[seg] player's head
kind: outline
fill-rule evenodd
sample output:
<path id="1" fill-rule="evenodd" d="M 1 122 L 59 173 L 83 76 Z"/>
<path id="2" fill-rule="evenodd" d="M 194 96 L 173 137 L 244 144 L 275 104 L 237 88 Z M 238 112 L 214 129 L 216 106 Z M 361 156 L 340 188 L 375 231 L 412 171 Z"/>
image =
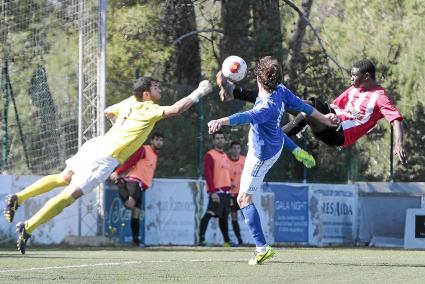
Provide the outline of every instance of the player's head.
<path id="1" fill-rule="evenodd" d="M 271 56 L 267 56 L 260 59 L 255 68 L 255 75 L 256 73 L 258 83 L 260 83 L 267 92 L 273 92 L 281 81 L 282 77 L 282 71 L 279 63 L 277 59 Z"/>
<path id="2" fill-rule="evenodd" d="M 363 59 L 354 63 L 351 69 L 351 83 L 354 87 L 358 87 L 363 85 L 366 82 L 371 80 L 375 80 L 375 67 L 373 63 L 369 60 L 367 59 Z"/>
<path id="3" fill-rule="evenodd" d="M 161 149 L 163 147 L 164 139 L 164 135 L 158 132 L 154 132 L 151 136 L 150 139 L 150 143 L 153 148 L 157 151 Z"/>
<path id="4" fill-rule="evenodd" d="M 224 134 L 222 131 L 218 131 L 214 133 L 213 134 L 213 144 L 215 149 L 223 150 L 221 149 L 223 149 L 226 142 Z"/>
<path id="5" fill-rule="evenodd" d="M 141 101 L 145 101 L 149 100 L 154 102 L 158 102 L 161 97 L 161 91 L 159 87 L 158 81 L 150 77 L 141 77 L 137 79 L 133 85 L 133 93 L 136 97 L 137 99 Z"/>
<path id="6" fill-rule="evenodd" d="M 230 155 L 235 158 L 238 158 L 241 152 L 241 144 L 237 141 L 232 141 L 230 145 Z"/>

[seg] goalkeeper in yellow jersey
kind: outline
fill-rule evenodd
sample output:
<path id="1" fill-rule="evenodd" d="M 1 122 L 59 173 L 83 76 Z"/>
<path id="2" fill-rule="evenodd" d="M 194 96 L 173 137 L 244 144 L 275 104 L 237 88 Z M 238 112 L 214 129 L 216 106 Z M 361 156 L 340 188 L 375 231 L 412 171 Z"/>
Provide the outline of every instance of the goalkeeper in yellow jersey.
<path id="1" fill-rule="evenodd" d="M 8 197 L 3 213 L 8 222 L 12 222 L 16 209 L 27 199 L 49 191 L 57 187 L 66 186 L 63 191 L 51 199 L 31 218 L 16 225 L 18 234 L 17 246 L 23 255 L 26 249 L 26 244 L 33 231 L 42 224 L 50 220 L 60 213 L 77 199 L 94 189 L 97 185 L 107 179 L 116 167 L 124 162 L 144 143 L 155 125 L 159 120 L 180 114 L 188 109 L 201 98 L 212 91 L 212 87 L 209 81 L 202 81 L 192 93 L 170 106 L 162 106 L 158 105 L 161 95 L 161 91 L 157 82 L 149 77 L 142 77 L 135 82 L 133 88 L 133 95 L 119 103 L 105 109 L 105 115 L 110 119 L 114 119 L 115 123 L 106 134 L 87 141 L 74 156 L 67 160 L 65 170 L 58 174 L 46 176 L 19 192 Z"/>

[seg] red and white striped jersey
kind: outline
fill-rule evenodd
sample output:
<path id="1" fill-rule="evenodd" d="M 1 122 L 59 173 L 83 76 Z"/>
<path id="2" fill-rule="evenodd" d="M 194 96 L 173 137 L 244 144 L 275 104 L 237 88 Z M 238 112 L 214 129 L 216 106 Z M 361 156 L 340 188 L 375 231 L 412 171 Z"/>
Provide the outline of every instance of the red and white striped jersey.
<path id="1" fill-rule="evenodd" d="M 395 120 L 402 120 L 403 118 L 395 105 L 391 102 L 386 93 L 385 89 L 380 86 L 372 90 L 364 91 L 362 89 L 351 86 L 332 102 L 331 106 L 335 111 L 341 122 L 344 133 L 344 145 L 350 145 L 354 143 L 360 138 L 374 128 L 374 127 L 379 120 L 384 117 L 390 123 Z"/>

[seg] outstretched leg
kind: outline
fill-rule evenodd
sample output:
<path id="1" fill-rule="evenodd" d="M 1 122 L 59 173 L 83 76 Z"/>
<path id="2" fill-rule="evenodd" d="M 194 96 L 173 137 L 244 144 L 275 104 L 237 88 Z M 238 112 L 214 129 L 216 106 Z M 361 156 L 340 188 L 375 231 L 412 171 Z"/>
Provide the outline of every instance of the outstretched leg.
<path id="1" fill-rule="evenodd" d="M 26 244 L 32 233 L 36 228 L 52 219 L 63 211 L 63 209 L 69 206 L 77 199 L 83 195 L 83 191 L 78 188 L 70 188 L 68 187 L 59 194 L 52 198 L 32 217 L 27 221 L 18 223 L 17 226 L 18 238 L 17 245 L 22 254 L 25 254 L 26 248 Z"/>
<path id="2" fill-rule="evenodd" d="M 244 89 L 236 85 L 232 82 L 222 75 L 221 71 L 219 71 L 216 76 L 216 80 L 217 84 L 220 88 L 220 92 L 219 93 L 221 101 L 225 102 L 230 101 L 234 99 L 255 103 L 256 99 L 258 96 L 258 90 L 253 91 Z"/>
<path id="3" fill-rule="evenodd" d="M 256 251 L 253 257 L 249 261 L 250 265 L 262 264 L 266 260 L 274 256 L 274 252 L 272 248 L 268 246 L 262 229 L 260 217 L 257 210 L 255 206 L 252 202 L 252 195 L 245 193 L 240 193 L 238 197 L 238 202 L 240 206 L 245 219 L 245 222 L 248 226 L 251 234 L 254 239 L 256 246 Z"/>
<path id="4" fill-rule="evenodd" d="M 58 187 L 64 186 L 68 185 L 72 177 L 73 173 L 71 170 L 65 169 L 64 171 L 58 174 L 50 175 L 43 177 L 34 183 L 16 194 L 18 200 L 18 204 L 20 205 L 29 198 L 34 197 L 39 195 L 50 191 Z"/>
<path id="5" fill-rule="evenodd" d="M 304 113 L 298 113 L 295 119 L 284 126 L 283 127 L 284 132 L 288 135 L 294 135 L 300 133 L 306 125 L 310 126 L 312 131 L 315 136 L 329 146 L 339 146 L 344 145 L 344 133 L 342 127 L 329 127 L 321 123 L 315 119 L 305 115 Z M 334 111 L 327 105 L 316 98 L 310 98 L 308 101 L 320 112 L 323 114 L 327 114 Z"/>
<path id="6" fill-rule="evenodd" d="M 237 199 L 238 204 L 244 216 L 245 222 L 248 226 L 256 245 L 256 250 L 253 257 L 247 262 L 251 265 L 261 264 L 266 260 L 274 256 L 275 253 L 271 246 L 267 245 L 266 241 L 261 225 L 260 217 L 252 199 L 252 195 L 261 188 L 265 176 L 270 169 L 280 156 L 281 150 L 271 158 L 266 160 L 261 160 L 255 156 L 255 151 L 250 145 L 246 158 L 241 178 L 240 190 Z"/>
<path id="7" fill-rule="evenodd" d="M 314 133 L 318 133 L 323 131 L 327 129 L 327 126 L 319 122 L 315 119 L 311 118 L 303 113 L 295 113 L 296 116 L 294 120 L 290 122 L 283 126 L 283 130 L 288 136 L 295 135 L 302 131 L 306 125 L 309 125 L 313 132 Z M 320 112 L 324 114 L 330 113 L 330 108 L 325 104 L 316 98 L 312 97 L 305 101 L 307 103 L 311 105 L 315 108 Z"/>
<path id="8" fill-rule="evenodd" d="M 70 170 L 65 169 L 62 173 L 47 176 L 43 177 L 37 181 L 16 194 L 8 195 L 5 208 L 3 210 L 3 214 L 5 218 L 9 223 L 13 221 L 15 213 L 20 205 L 29 198 L 37 196 L 50 191 L 57 187 L 64 186 L 68 185 L 70 181 L 73 174 L 74 173 Z"/>

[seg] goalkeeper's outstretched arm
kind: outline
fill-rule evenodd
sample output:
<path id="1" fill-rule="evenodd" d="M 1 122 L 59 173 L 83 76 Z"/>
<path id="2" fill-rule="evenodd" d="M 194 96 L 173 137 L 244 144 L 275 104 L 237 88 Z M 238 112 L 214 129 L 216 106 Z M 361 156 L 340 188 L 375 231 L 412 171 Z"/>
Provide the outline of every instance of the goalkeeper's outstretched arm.
<path id="1" fill-rule="evenodd" d="M 198 88 L 194 90 L 191 94 L 181 99 L 170 106 L 165 106 L 164 113 L 164 117 L 168 117 L 175 116 L 188 110 L 191 106 L 199 101 L 199 99 L 208 94 L 212 92 L 212 86 L 210 82 L 206 80 L 205 80 L 201 82 L 200 83 L 198 87 Z"/>

